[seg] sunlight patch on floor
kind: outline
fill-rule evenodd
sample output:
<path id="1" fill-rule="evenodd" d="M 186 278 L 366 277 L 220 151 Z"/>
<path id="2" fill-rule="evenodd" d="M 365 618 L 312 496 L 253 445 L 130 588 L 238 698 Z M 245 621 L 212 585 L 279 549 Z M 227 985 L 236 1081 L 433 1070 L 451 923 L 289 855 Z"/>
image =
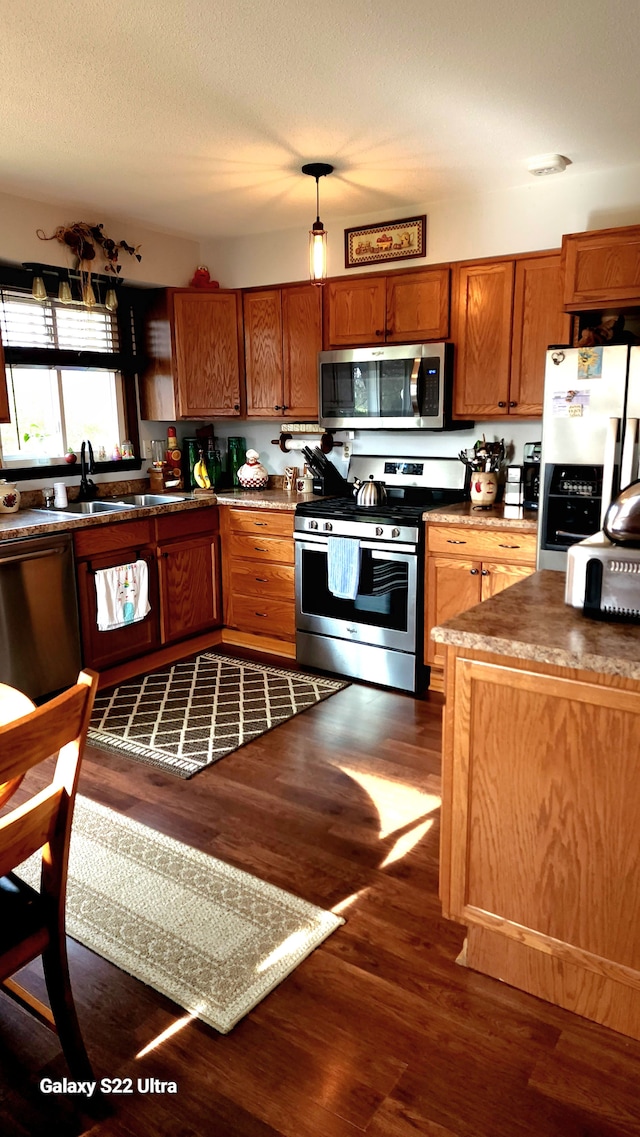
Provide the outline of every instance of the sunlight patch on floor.
<path id="1" fill-rule="evenodd" d="M 429 819 L 402 835 L 396 842 L 383 862 L 381 863 L 380 868 L 384 868 L 401 859 L 411 851 L 426 834 L 431 828 L 433 824 L 433 819 Z"/>
<path id="2" fill-rule="evenodd" d="M 259 974 L 266 970 L 291 954 L 299 950 L 305 943 L 307 939 L 307 930 L 299 930 L 290 935 L 257 965 L 256 972 Z"/>
<path id="3" fill-rule="evenodd" d="M 368 890 L 368 888 L 363 888 L 333 905 L 331 911 L 335 914 L 340 915 L 360 898 L 364 896 Z"/>
<path id="4" fill-rule="evenodd" d="M 157 1036 L 141 1050 L 135 1056 L 136 1060 L 142 1058 L 152 1051 L 156 1049 L 162 1044 L 196 1019 L 203 1008 L 199 1007 L 196 1010 L 178 1019 Z"/>
<path id="5" fill-rule="evenodd" d="M 345 766 L 339 766 L 343 773 L 357 782 L 365 791 L 372 800 L 377 810 L 380 820 L 380 839 L 384 839 L 399 830 L 431 813 L 441 805 L 441 799 L 439 795 L 426 792 L 396 781 L 377 775 L 367 774 Z"/>

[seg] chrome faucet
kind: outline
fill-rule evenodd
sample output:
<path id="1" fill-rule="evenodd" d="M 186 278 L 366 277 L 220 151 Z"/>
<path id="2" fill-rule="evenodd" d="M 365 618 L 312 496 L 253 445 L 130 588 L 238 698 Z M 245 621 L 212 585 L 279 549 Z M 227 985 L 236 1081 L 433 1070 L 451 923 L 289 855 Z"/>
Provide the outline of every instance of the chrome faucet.
<path id="1" fill-rule="evenodd" d="M 87 477 L 87 474 L 95 473 L 95 464 L 92 446 L 90 440 L 83 440 L 81 446 L 81 477 L 79 493 L 77 501 L 89 501 L 95 499 L 98 494 L 98 488 L 91 478 Z M 87 449 L 88 451 L 88 465 L 87 462 Z"/>

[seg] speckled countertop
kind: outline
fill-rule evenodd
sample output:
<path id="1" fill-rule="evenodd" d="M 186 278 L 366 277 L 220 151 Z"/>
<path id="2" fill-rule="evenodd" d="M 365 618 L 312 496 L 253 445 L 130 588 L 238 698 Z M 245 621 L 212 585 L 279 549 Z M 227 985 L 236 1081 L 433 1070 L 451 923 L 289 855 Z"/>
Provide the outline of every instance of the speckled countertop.
<path id="1" fill-rule="evenodd" d="M 584 616 L 581 611 L 564 604 L 565 577 L 563 573 L 546 570 L 532 575 L 485 602 L 431 630 L 434 641 L 502 655 L 640 680 L 640 627 L 636 625 L 593 620 Z"/>
<path id="2" fill-rule="evenodd" d="M 473 505 L 469 500 L 456 504 L 440 507 L 424 513 L 423 519 L 429 523 L 465 525 L 482 527 L 511 528 L 524 532 L 537 533 L 537 511 L 525 510 L 521 507 L 497 504 L 486 510 Z"/>
<path id="3" fill-rule="evenodd" d="M 246 506 L 252 508 L 295 511 L 296 506 L 300 503 L 313 500 L 315 495 L 311 493 L 304 493 L 288 492 L 280 488 L 269 488 L 262 490 L 240 490 L 218 491 L 217 496 L 218 505 Z"/>
<path id="4" fill-rule="evenodd" d="M 45 535 L 50 533 L 97 526 L 131 519 L 206 507 L 216 504 L 216 495 L 197 496 L 181 493 L 175 493 L 175 501 L 161 505 L 142 507 L 129 507 L 119 511 L 110 511 L 98 514 L 76 515 L 53 509 L 49 511 L 42 509 L 21 509 L 17 513 L 0 515 L 0 541 L 25 537 Z"/>

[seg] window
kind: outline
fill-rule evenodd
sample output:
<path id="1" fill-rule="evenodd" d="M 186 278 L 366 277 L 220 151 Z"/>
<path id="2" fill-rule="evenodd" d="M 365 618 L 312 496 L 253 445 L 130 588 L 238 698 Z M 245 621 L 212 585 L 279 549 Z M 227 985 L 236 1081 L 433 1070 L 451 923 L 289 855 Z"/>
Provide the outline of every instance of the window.
<path id="1" fill-rule="evenodd" d="M 115 314 L 98 305 L 89 309 L 80 303 L 64 304 L 56 299 L 36 300 L 29 293 L 0 288 L 0 332 L 5 351 L 8 401 L 11 422 L 0 425 L 0 457 L 4 466 L 23 467 L 60 463 L 68 449 L 79 451 L 82 439 L 91 439 L 95 453 L 110 459 L 115 445 L 131 433 L 127 426 L 127 391 L 123 376 L 118 324 Z"/>

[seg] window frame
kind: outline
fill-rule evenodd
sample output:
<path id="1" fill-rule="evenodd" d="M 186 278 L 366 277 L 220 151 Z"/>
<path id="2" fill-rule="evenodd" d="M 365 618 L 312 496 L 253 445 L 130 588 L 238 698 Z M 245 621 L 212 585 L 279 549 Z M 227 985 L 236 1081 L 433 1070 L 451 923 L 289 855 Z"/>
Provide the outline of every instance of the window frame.
<path id="1" fill-rule="evenodd" d="M 95 473 L 137 471 L 141 469 L 143 460 L 140 454 L 140 441 L 136 379 L 143 363 L 136 350 L 136 345 L 141 342 L 140 331 L 141 298 L 135 289 L 117 283 L 118 306 L 116 314 L 119 337 L 119 352 L 108 353 L 80 350 L 36 348 L 0 346 L 0 367 L 4 358 L 4 366 L 43 366 L 80 369 L 99 368 L 121 373 L 122 381 L 126 436 L 132 443 L 136 458 L 95 462 Z M 65 462 L 3 467 L 16 480 L 30 480 L 71 475 L 75 470 L 74 466 Z M 0 265 L 0 288 L 30 293 L 33 273 L 16 266 Z M 60 279 L 67 279 L 67 270 L 45 265 L 37 266 L 44 280 L 48 298 L 56 299 Z M 117 278 L 92 273 L 92 281 L 100 288 L 114 287 Z M 80 274 L 71 272 L 71 279 Z"/>

